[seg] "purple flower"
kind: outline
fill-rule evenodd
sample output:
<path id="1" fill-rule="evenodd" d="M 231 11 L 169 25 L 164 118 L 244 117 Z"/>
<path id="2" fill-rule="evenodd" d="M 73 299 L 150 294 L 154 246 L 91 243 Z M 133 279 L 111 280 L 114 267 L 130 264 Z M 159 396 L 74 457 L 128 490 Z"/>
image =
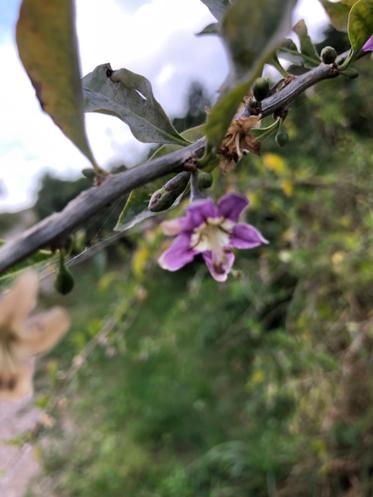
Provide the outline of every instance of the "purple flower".
<path id="1" fill-rule="evenodd" d="M 188 208 L 185 215 L 180 218 L 163 222 L 162 225 L 165 235 L 176 236 L 170 247 L 160 256 L 159 263 L 162 268 L 171 271 L 176 271 L 192 261 L 196 255 L 201 254 L 213 278 L 220 282 L 225 281 L 232 268 L 235 256 L 232 249 L 251 249 L 267 242 L 257 229 L 248 224 L 238 222 L 239 217 L 244 208 L 248 205 L 248 200 L 244 197 L 233 192 L 222 197 L 216 205 L 211 198 L 194 201 Z"/>
<path id="2" fill-rule="evenodd" d="M 368 52 L 373 51 L 373 33 L 363 46 L 362 49 L 363 51 Z"/>

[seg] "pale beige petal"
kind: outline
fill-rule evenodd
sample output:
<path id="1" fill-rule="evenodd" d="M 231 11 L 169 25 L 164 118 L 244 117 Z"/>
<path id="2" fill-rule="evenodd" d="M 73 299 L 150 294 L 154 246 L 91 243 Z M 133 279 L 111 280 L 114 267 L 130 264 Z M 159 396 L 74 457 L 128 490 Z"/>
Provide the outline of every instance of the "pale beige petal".
<path id="1" fill-rule="evenodd" d="M 170 220 L 164 221 L 160 224 L 164 234 L 168 236 L 175 236 L 179 234 L 182 230 L 182 224 L 179 219 L 174 219 Z"/>
<path id="2" fill-rule="evenodd" d="M 30 359 L 17 365 L 16 370 L 10 375 L 0 371 L 0 400 L 16 400 L 31 394 L 33 393 L 33 386 L 32 381 L 34 369 L 34 360 Z"/>
<path id="3" fill-rule="evenodd" d="M 35 307 L 39 283 L 38 276 L 36 272 L 32 270 L 28 270 L 16 279 L 14 285 L 10 288 L 8 292 L 3 295 L 0 300 L 0 327 L 12 329 L 13 330 L 17 328 L 20 323 L 25 320 L 34 307 Z"/>
<path id="4" fill-rule="evenodd" d="M 50 310 L 36 315 L 26 320 L 18 331 L 19 341 L 15 347 L 17 357 L 25 357 L 31 355 L 42 354 L 53 348 L 70 326 L 70 320 L 68 314 L 63 308 L 55 307 Z"/>

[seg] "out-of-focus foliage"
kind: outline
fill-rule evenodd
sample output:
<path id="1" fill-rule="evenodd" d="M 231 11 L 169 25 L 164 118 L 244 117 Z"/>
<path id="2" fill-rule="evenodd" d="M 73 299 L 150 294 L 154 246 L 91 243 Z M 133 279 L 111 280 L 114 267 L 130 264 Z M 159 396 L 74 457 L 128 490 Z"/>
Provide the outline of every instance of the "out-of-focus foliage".
<path id="1" fill-rule="evenodd" d="M 219 196 L 228 186 L 247 193 L 252 202 L 246 219 L 258 228 L 271 243 L 266 247 L 238 254 L 236 269 L 241 272 L 222 285 L 216 284 L 198 262 L 173 275 L 157 268 L 156 257 L 167 245 L 156 223 L 131 236 L 135 249 L 123 251 L 122 260 L 116 259 L 99 278 L 99 262 L 80 268 L 76 292 L 64 300 L 73 313 L 73 329 L 52 358 L 43 363 L 43 378 L 49 374 L 48 397 L 40 393 L 39 405 L 59 407 L 53 411 L 58 421 L 43 445 L 44 464 L 52 487 L 48 492 L 65 497 L 240 497 L 303 497 L 326 496 L 370 497 L 373 493 L 373 302 L 372 199 L 373 134 L 370 61 L 359 63 L 361 77 L 355 80 L 340 79 L 324 82 L 296 101 L 285 123 L 291 142 L 281 149 L 267 139 L 260 157 L 247 156 L 237 167 L 235 176 L 216 176 L 213 194 Z M 67 382 L 62 378 L 70 363 L 79 367 Z"/>

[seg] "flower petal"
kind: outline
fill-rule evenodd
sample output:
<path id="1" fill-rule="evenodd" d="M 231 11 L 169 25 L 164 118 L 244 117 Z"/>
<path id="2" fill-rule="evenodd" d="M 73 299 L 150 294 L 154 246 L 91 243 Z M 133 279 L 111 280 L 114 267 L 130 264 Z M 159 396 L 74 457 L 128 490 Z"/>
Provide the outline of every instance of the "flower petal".
<path id="1" fill-rule="evenodd" d="M 245 223 L 239 223 L 234 227 L 232 232 L 230 236 L 230 243 L 232 247 L 240 249 L 249 249 L 254 248 L 262 244 L 267 244 L 268 242 L 261 234 L 257 229 L 250 225 Z"/>
<path id="2" fill-rule="evenodd" d="M 211 218 L 215 218 L 219 217 L 219 212 L 217 207 L 211 198 L 195 201 L 188 207 L 185 217 L 183 218 L 184 230 L 187 231 L 193 231 L 197 227 L 204 223 L 207 219 Z"/>
<path id="3" fill-rule="evenodd" d="M 193 260 L 196 254 L 196 252 L 191 248 L 190 239 L 190 235 L 183 233 L 176 237 L 170 246 L 161 256 L 158 261 L 160 266 L 164 269 L 170 271 L 176 271 L 184 266 Z"/>
<path id="4" fill-rule="evenodd" d="M 32 311 L 36 304 L 37 293 L 39 284 L 37 273 L 32 270 L 27 270 L 17 278 L 13 286 L 0 300 L 0 322 L 3 327 L 9 327 L 9 329 L 15 329 L 28 315 Z"/>
<path id="5" fill-rule="evenodd" d="M 365 43 L 362 48 L 362 49 L 364 52 L 368 52 L 373 51 L 373 33 Z"/>
<path id="6" fill-rule="evenodd" d="M 25 357 L 47 352 L 57 343 L 70 326 L 70 320 L 66 311 L 58 306 L 36 315 L 28 319 L 23 323 L 22 328 L 18 330 L 19 341 L 15 346 L 16 352 L 18 356 Z"/>
<path id="7" fill-rule="evenodd" d="M 211 251 L 207 251 L 202 254 L 205 262 L 211 275 L 215 280 L 219 282 L 223 282 L 227 280 L 227 277 L 232 268 L 235 257 L 232 251 L 226 252 L 226 257 L 224 262 L 218 268 L 213 262 L 213 256 Z"/>
<path id="8" fill-rule="evenodd" d="M 223 196 L 218 203 L 219 214 L 225 218 L 234 221 L 238 221 L 240 215 L 244 208 L 248 206 L 249 203 L 247 198 L 241 195 L 234 193 L 230 193 Z"/>
<path id="9" fill-rule="evenodd" d="M 185 218 L 183 216 L 182 218 L 178 218 L 164 221 L 161 223 L 161 227 L 163 231 L 164 234 L 168 236 L 175 236 L 179 234 L 183 231 Z"/>

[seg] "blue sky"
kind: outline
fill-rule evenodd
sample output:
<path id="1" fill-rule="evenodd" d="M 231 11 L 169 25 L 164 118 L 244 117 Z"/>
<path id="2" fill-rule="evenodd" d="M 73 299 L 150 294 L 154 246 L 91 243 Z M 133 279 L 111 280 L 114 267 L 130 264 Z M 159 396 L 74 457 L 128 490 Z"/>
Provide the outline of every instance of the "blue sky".
<path id="1" fill-rule="evenodd" d="M 180 115 L 183 111 L 186 93 L 192 80 L 199 80 L 206 86 L 211 95 L 215 95 L 227 72 L 227 64 L 224 51 L 217 37 L 197 37 L 193 35 L 213 19 L 207 8 L 198 0 L 77 0 L 77 25 L 82 71 L 84 75 L 100 63 L 110 62 L 113 68 L 125 67 L 145 75 L 152 82 L 155 95 L 170 115 Z M 81 169 L 89 166 L 86 160 L 42 111 L 35 97 L 33 89 L 19 61 L 14 41 L 14 28 L 20 3 L 18 0 L 0 0 L 0 61 L 7 69 L 0 81 L 0 179 L 3 192 L 0 196 L 0 210 L 17 210 L 29 206 L 35 198 L 38 179 L 46 171 L 54 172 L 62 177 L 73 177 L 79 175 Z M 117 119 L 101 115 L 87 114 L 86 121 L 89 138 L 96 157 L 103 166 L 107 163 L 120 160 L 132 165 L 138 161 L 146 145 L 137 142 L 123 123 Z M 295 20 L 304 17 L 314 33 L 318 33 L 326 18 L 318 0 L 300 0 Z"/>

